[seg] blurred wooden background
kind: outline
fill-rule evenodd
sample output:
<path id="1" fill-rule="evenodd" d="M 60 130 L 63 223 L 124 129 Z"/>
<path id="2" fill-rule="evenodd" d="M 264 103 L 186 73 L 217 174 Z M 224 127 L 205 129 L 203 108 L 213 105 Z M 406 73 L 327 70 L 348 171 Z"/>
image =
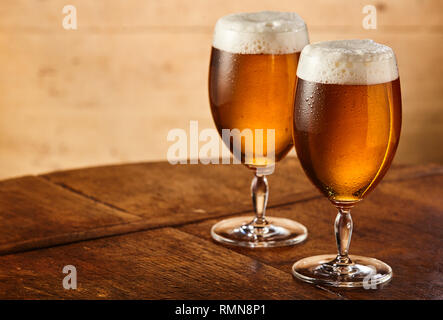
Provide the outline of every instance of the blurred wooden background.
<path id="1" fill-rule="evenodd" d="M 402 135 L 396 161 L 406 163 L 443 162 L 443 87 L 443 0 L 392 0 L 388 1 L 312 0 L 101 0 L 17 0 L 0 2 L 0 178 L 54 170 L 102 164 L 166 159 L 166 153 L 170 143 L 166 141 L 167 132 L 173 128 L 189 128 L 189 120 L 198 120 L 200 128 L 213 127 L 207 96 L 207 79 L 209 56 L 213 27 L 218 17 L 232 12 L 270 10 L 297 11 L 308 24 L 311 42 L 330 39 L 370 38 L 393 47 L 397 55 L 402 83 L 404 116 Z M 371 3 L 377 7 L 378 29 L 365 31 L 362 26 L 362 7 Z M 78 30 L 64 30 L 62 8 L 68 3 L 77 7 Z"/>

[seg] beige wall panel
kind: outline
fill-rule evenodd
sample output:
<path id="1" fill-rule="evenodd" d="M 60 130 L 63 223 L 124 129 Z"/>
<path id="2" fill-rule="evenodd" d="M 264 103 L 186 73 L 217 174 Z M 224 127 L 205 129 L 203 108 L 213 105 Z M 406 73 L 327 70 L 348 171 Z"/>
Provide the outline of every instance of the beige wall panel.
<path id="1" fill-rule="evenodd" d="M 151 26 L 186 26 L 191 27 L 200 26 L 211 27 L 220 16 L 234 12 L 269 10 L 296 11 L 312 26 L 360 26 L 363 17 L 362 8 L 366 5 L 371 4 L 376 6 L 379 15 L 378 19 L 381 26 L 399 26 L 442 27 L 443 2 L 439 0 L 391 0 L 387 1 L 359 0 L 260 0 L 114 0 L 77 0 L 73 2 L 57 0 L 16 0 L 3 2 L 0 7 L 0 26 L 9 28 L 45 30 L 57 28 L 61 30 L 61 11 L 64 5 L 72 3 L 76 6 L 79 20 L 79 27 L 90 28 L 97 30 L 108 29 L 142 28 Z"/>
<path id="2" fill-rule="evenodd" d="M 290 6 L 299 7 L 310 26 L 311 41 L 347 38 L 370 38 L 391 45 L 397 53 L 402 84 L 404 115 L 402 138 L 396 161 L 404 162 L 443 162 L 443 116 L 442 101 L 443 65 L 440 60 L 443 49 L 443 31 L 439 29 L 442 19 L 441 1 L 389 1 L 379 6 L 379 24 L 385 23 L 377 30 L 362 30 L 361 23 L 362 14 L 351 15 L 364 2 L 354 1 L 339 1 L 335 7 L 332 1 L 279 1 L 279 8 L 271 1 L 105 1 L 76 1 L 79 19 L 79 31 L 66 31 L 61 28 L 61 9 L 65 1 L 5 1 L 0 4 L 0 137 L 0 178 L 67 168 L 132 161 L 165 160 L 168 147 L 172 143 L 166 141 L 167 132 L 173 128 L 188 128 L 190 120 L 199 120 L 200 128 L 213 127 L 207 97 L 207 75 L 213 24 L 217 17 L 227 12 L 264 9 L 267 5 L 273 9 L 291 10 Z"/>

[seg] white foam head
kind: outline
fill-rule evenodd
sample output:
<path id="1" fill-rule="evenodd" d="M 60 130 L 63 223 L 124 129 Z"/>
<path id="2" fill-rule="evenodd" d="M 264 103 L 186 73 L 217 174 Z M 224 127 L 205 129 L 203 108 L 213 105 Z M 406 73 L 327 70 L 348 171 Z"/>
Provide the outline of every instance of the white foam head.
<path id="1" fill-rule="evenodd" d="M 219 19 L 216 23 L 213 40 L 213 47 L 227 52 L 245 54 L 285 54 L 289 53 L 300 52 L 305 45 L 309 43 L 307 28 L 305 23 L 301 17 L 295 13 L 289 12 L 264 11 L 253 13 L 238 13 L 225 16 Z"/>
<path id="2" fill-rule="evenodd" d="M 368 39 L 362 40 L 345 40 L 318 42 L 307 46 L 303 49 L 301 54 L 297 72 L 297 76 L 304 80 L 321 83 L 367 85 L 389 82 L 398 78 L 398 73 L 397 64 L 394 52 L 390 47 L 380 44 Z"/>

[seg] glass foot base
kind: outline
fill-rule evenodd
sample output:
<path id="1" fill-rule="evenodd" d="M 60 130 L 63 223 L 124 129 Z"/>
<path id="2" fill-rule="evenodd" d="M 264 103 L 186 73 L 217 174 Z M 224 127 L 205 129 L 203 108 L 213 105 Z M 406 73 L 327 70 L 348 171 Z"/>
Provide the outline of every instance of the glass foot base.
<path id="1" fill-rule="evenodd" d="M 366 289 L 376 289 L 378 285 L 388 282 L 392 277 L 392 270 L 390 266 L 379 260 L 372 258 L 349 255 L 352 262 L 350 265 L 343 265 L 332 263 L 337 255 L 319 255 L 317 256 L 309 257 L 298 261 L 293 265 L 292 270 L 294 277 L 306 282 L 337 287 L 363 287 Z"/>
<path id="2" fill-rule="evenodd" d="M 254 218 L 252 215 L 245 217 L 239 217 L 223 220 L 215 224 L 211 230 L 211 234 L 214 240 L 227 244 L 248 247 L 272 247 L 293 245 L 304 241 L 307 237 L 307 231 L 306 227 L 299 223 L 289 219 L 266 217 L 268 224 L 259 226 L 251 222 Z"/>

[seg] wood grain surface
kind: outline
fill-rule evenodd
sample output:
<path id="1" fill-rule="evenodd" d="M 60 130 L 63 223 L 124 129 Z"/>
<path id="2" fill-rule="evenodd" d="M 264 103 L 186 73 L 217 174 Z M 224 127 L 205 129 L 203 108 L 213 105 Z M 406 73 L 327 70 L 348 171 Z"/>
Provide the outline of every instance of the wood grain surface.
<path id="1" fill-rule="evenodd" d="M 377 290 L 339 289 L 306 284 L 292 278 L 290 271 L 291 265 L 298 259 L 315 254 L 334 253 L 336 249 L 333 234 L 333 223 L 336 213 L 332 205 L 313 188 L 294 159 L 286 158 L 269 180 L 271 189 L 269 215 L 294 219 L 308 227 L 309 235 L 307 242 L 291 247 L 267 249 L 247 249 L 221 245 L 210 239 L 209 228 L 222 217 L 252 214 L 249 196 L 250 172 L 242 166 L 226 165 L 197 165 L 173 166 L 166 163 L 143 163 L 91 168 L 0 181 L 0 299 L 46 299 L 50 298 L 73 299 L 150 299 L 443 299 L 442 259 L 443 207 L 443 167 L 438 165 L 394 165 L 379 186 L 361 203 L 353 209 L 354 231 L 350 253 L 379 258 L 391 265 L 394 271 L 393 280 Z M 65 290 L 62 285 L 64 265 L 76 265 L 78 276 L 78 290 Z"/>

